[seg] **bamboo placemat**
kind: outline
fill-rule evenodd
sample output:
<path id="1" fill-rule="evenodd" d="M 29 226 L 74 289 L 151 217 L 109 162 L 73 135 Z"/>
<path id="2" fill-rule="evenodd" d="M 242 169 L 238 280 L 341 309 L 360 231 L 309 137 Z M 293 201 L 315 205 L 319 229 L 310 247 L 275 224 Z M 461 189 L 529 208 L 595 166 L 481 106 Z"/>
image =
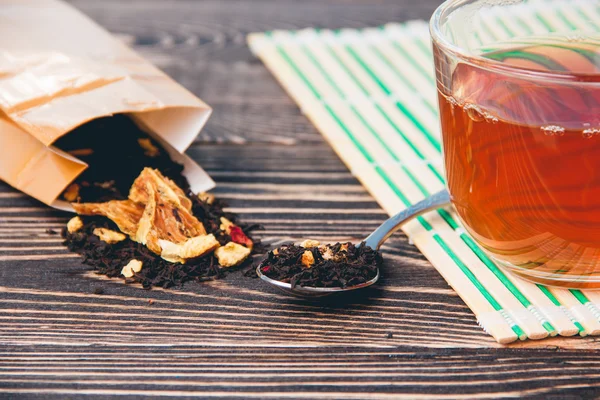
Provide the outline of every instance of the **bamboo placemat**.
<path id="1" fill-rule="evenodd" d="M 394 214 L 444 187 L 433 60 L 427 22 L 413 21 L 403 24 L 392 24 L 373 29 L 331 31 L 327 30 L 277 31 L 250 35 L 248 39 L 251 49 L 267 66 L 344 161 L 348 167 L 390 215 Z M 541 339 L 549 336 L 600 335 L 600 293 L 592 291 L 557 289 L 527 282 L 500 270 L 461 228 L 453 212 L 441 209 L 413 220 L 403 228 L 406 233 L 473 311 L 483 329 L 501 343 L 507 343 L 520 339 Z M 574 27 L 583 23 L 587 10 L 575 1 L 567 9 L 561 9 L 545 6 L 536 10 L 525 9 L 520 19 L 504 21 L 496 16 L 488 16 L 475 36 L 482 46 L 499 38 L 508 38 L 521 33 L 546 32 L 556 26 Z M 600 18 L 595 13 L 591 18 L 600 25 Z"/>

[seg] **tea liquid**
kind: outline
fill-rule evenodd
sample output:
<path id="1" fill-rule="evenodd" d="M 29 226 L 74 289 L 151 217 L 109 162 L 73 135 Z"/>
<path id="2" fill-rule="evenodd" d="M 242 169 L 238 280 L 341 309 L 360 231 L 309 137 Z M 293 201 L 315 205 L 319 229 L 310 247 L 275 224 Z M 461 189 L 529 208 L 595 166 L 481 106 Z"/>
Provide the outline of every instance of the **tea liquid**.
<path id="1" fill-rule="evenodd" d="M 459 64 L 451 78 L 452 93 L 443 93 L 440 97 L 440 107 L 444 136 L 444 154 L 448 185 L 459 216 L 470 234 L 498 261 L 518 271 L 524 269 L 543 283 L 554 283 L 555 279 L 579 280 L 583 286 L 600 281 L 600 42 L 571 42 L 549 39 L 531 44 L 514 44 L 483 55 L 509 66 L 517 66 L 530 70 L 522 75 L 501 74 L 478 66 Z M 551 74 L 563 75 L 562 79 L 551 78 Z"/>

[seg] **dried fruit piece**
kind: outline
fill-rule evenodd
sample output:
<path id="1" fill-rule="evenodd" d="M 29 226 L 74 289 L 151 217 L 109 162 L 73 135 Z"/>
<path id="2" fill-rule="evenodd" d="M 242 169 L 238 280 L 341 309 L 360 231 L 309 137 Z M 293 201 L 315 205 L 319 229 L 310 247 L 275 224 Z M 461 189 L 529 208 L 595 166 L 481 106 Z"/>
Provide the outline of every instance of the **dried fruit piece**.
<path id="1" fill-rule="evenodd" d="M 230 230 L 232 226 L 236 226 L 233 223 L 226 218 L 225 217 L 221 217 L 220 220 L 221 223 L 220 228 L 222 231 L 228 234 L 230 234 Z"/>
<path id="2" fill-rule="evenodd" d="M 252 249 L 254 244 L 253 243 L 251 239 L 247 236 L 239 226 L 235 226 L 230 229 L 230 235 L 233 242 L 244 245 L 250 249 Z"/>
<path id="3" fill-rule="evenodd" d="M 318 247 L 320 244 L 320 242 L 315 240 L 307 239 L 300 244 L 301 247 L 307 248 Z"/>
<path id="4" fill-rule="evenodd" d="M 128 198 L 133 201 L 138 203 L 147 204 L 149 195 L 146 184 L 151 183 L 153 188 L 160 190 L 165 200 L 168 200 L 179 207 L 184 208 L 189 211 L 191 210 L 192 204 L 191 200 L 186 196 L 182 189 L 177 186 L 173 181 L 163 176 L 157 169 L 145 168 L 136 179 L 131 188 Z"/>
<path id="5" fill-rule="evenodd" d="M 73 233 L 79 230 L 83 227 L 83 222 L 79 216 L 75 216 L 68 221 L 67 226 L 67 230 L 69 233 Z"/>
<path id="6" fill-rule="evenodd" d="M 234 224 L 225 217 L 221 217 L 220 220 L 221 222 L 220 229 L 226 233 L 230 236 L 232 241 L 236 243 L 244 245 L 252 250 L 253 244 L 252 240 L 247 237 L 241 228 Z"/>
<path id="7" fill-rule="evenodd" d="M 142 270 L 143 264 L 141 261 L 137 260 L 133 259 L 135 260 L 131 260 L 128 264 L 129 265 L 133 272 L 139 272 Z"/>
<path id="8" fill-rule="evenodd" d="M 131 189 L 129 200 L 112 201 L 105 203 L 93 203 L 73 204 L 74 209 L 80 214 L 87 215 L 101 215 L 107 217 L 117 224 L 120 230 L 131 237 L 134 241 L 146 245 L 149 249 L 157 254 L 161 254 L 161 247 L 158 243 L 160 239 L 176 243 L 181 243 L 192 237 L 204 235 L 206 232 L 201 222 L 191 214 L 191 201 L 175 183 L 163 176 L 159 171 L 146 168 L 135 181 Z"/>
<path id="9" fill-rule="evenodd" d="M 239 265 L 247 259 L 251 252 L 248 248 L 233 242 L 226 243 L 226 245 L 215 250 L 215 256 L 217 257 L 219 264 L 224 267 L 231 267 Z"/>
<path id="10" fill-rule="evenodd" d="M 144 154 L 149 157 L 155 157 L 159 155 L 160 154 L 160 150 L 155 146 L 149 138 L 140 138 L 139 140 L 138 138 L 138 143 L 143 150 L 144 150 Z"/>
<path id="11" fill-rule="evenodd" d="M 69 202 L 76 202 L 79 197 L 79 192 L 80 188 L 78 184 L 71 184 L 65 191 L 63 194 L 64 199 L 68 201 Z"/>
<path id="12" fill-rule="evenodd" d="M 198 198 L 203 202 L 206 204 L 211 205 L 214 203 L 215 199 L 215 195 L 211 193 L 204 192 L 199 194 L 198 193 Z"/>
<path id="13" fill-rule="evenodd" d="M 142 216 L 139 220 L 136 232 L 132 239 L 137 242 L 145 245 L 153 252 L 160 254 L 161 247 L 158 243 L 158 233 L 155 226 L 156 212 L 156 199 L 153 193 L 148 198 Z"/>
<path id="14" fill-rule="evenodd" d="M 314 256 L 313 255 L 311 251 L 307 250 L 302 254 L 301 261 L 301 262 L 305 267 L 310 268 L 315 262 Z"/>
<path id="15" fill-rule="evenodd" d="M 135 273 L 140 272 L 142 269 L 143 265 L 142 261 L 136 260 L 137 259 L 133 259 L 129 261 L 129 263 L 122 268 L 121 273 L 124 276 L 128 278 L 133 277 Z"/>
<path id="16" fill-rule="evenodd" d="M 200 257 L 218 248 L 220 245 L 213 234 L 208 234 L 191 238 L 180 244 L 174 243 L 167 240 L 159 240 L 158 242 L 162 250 L 160 254 L 162 258 L 170 262 L 177 263 L 185 263 L 187 260 Z"/>
<path id="17" fill-rule="evenodd" d="M 191 210 L 191 202 L 173 182 L 165 178 L 158 171 L 146 168 L 135 181 L 130 192 L 130 199 L 134 201 L 146 201 L 144 211 L 138 225 L 134 240 L 147 246 L 153 252 L 161 255 L 161 247 L 157 241 L 161 240 L 167 240 L 174 243 L 182 243 L 188 239 L 206 234 L 203 224 L 191 213 L 182 200 L 189 202 Z M 173 186 L 178 190 L 173 190 Z"/>
<path id="18" fill-rule="evenodd" d="M 133 202 L 129 200 L 114 200 L 104 203 L 73 203 L 72 205 L 77 213 L 81 215 L 98 215 L 107 217 L 116 223 L 121 232 L 126 234 L 133 238 L 137 232 L 138 224 L 144 211 L 144 206 Z"/>
<path id="19" fill-rule="evenodd" d="M 103 241 L 109 244 L 114 244 L 122 241 L 126 239 L 126 237 L 124 234 L 105 228 L 97 228 L 93 230 L 93 234 L 99 237 Z"/>
<path id="20" fill-rule="evenodd" d="M 132 270 L 127 266 L 126 266 L 122 268 L 121 273 L 121 274 L 127 278 L 130 278 L 134 276 L 134 274 Z"/>
<path id="21" fill-rule="evenodd" d="M 334 259 L 334 255 L 332 250 L 330 247 L 326 246 L 319 246 L 319 249 L 321 253 L 324 260 L 330 260 Z"/>

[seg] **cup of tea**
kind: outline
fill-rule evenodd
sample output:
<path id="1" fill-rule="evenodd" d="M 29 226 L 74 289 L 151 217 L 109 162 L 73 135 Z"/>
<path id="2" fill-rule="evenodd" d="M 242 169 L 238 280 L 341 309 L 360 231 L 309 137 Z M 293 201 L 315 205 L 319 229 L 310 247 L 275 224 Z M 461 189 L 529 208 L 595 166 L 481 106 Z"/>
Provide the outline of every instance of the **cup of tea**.
<path id="1" fill-rule="evenodd" d="M 465 228 L 479 245 L 501 266 L 529 280 L 550 285 L 587 288 L 600 287 L 600 0 L 448 0 L 438 8 L 431 21 L 447 185 L 456 211 Z"/>

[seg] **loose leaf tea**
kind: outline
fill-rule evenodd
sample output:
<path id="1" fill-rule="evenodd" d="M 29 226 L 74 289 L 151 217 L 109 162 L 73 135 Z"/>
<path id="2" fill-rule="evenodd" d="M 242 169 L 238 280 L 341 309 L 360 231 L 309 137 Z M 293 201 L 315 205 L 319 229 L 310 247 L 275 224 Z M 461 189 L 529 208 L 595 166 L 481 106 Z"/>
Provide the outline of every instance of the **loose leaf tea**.
<path id="1" fill-rule="evenodd" d="M 269 252 L 266 259 L 259 265 L 260 270 L 265 276 L 278 281 L 290 283 L 293 288 L 297 286 L 306 287 L 338 287 L 343 288 L 368 282 L 376 277 L 378 269 L 382 262 L 382 258 L 379 252 L 365 245 L 357 246 L 351 243 L 339 243 L 331 245 L 320 245 L 314 241 L 306 241 L 301 245 L 286 245 Z"/>
<path id="2" fill-rule="evenodd" d="M 70 202 L 104 202 L 112 200 L 125 200 L 134 181 L 146 167 L 159 170 L 164 176 L 170 179 L 185 193 L 189 193 L 189 184 L 182 174 L 183 166 L 172 161 L 166 151 L 135 124 L 131 119 L 123 115 L 95 119 L 75 129 L 57 141 L 55 146 L 90 165 L 63 194 L 63 198 Z M 155 150 L 148 151 L 149 146 Z"/>
<path id="3" fill-rule="evenodd" d="M 143 268 L 125 281 L 129 283 L 140 282 L 143 287 L 148 289 L 153 286 L 168 287 L 180 287 L 186 282 L 191 280 L 200 281 L 219 279 L 225 276 L 226 270 L 220 267 L 217 258 L 212 254 L 186 262 L 185 264 L 168 262 L 144 246 L 129 239 L 111 245 L 103 241 L 92 232 L 97 228 L 118 229 L 115 223 L 104 217 L 82 216 L 83 227 L 79 230 L 70 234 L 65 227 L 62 234 L 69 249 L 83 256 L 83 263 L 92 266 L 98 274 L 105 275 L 109 277 L 122 277 L 122 268 L 134 259 L 142 262 Z M 195 196 L 190 196 L 193 202 L 192 209 L 198 219 L 205 221 L 205 226 L 208 233 L 213 234 L 223 246 L 232 240 L 214 221 L 224 217 L 234 222 L 248 237 L 251 230 L 259 227 L 255 225 L 251 226 L 239 223 L 237 216 L 223 211 L 225 205 L 222 201 L 216 200 L 210 205 L 202 201 Z M 259 243 L 254 238 L 255 252 Z M 242 266 L 249 264 L 249 258 Z"/>
<path id="4" fill-rule="evenodd" d="M 201 281 L 220 278 L 225 274 L 223 268 L 244 265 L 259 243 L 249 237 L 250 231 L 258 227 L 240 224 L 236 215 L 222 211 L 225 204 L 206 193 L 199 195 L 191 193 L 188 181 L 182 174 L 182 166 L 172 161 L 162 147 L 153 141 L 124 115 L 94 121 L 78 129 L 58 144 L 60 148 L 88 162 L 91 166 L 62 194 L 65 200 L 71 201 L 79 215 L 70 220 L 62 234 L 69 249 L 82 255 L 84 263 L 93 267 L 98 273 L 113 277 L 124 276 L 127 282 L 140 282 L 144 288 L 180 286 L 188 280 Z M 218 255 L 213 252 L 219 248 L 223 248 Z M 228 249 L 237 249 L 233 254 Z"/>

